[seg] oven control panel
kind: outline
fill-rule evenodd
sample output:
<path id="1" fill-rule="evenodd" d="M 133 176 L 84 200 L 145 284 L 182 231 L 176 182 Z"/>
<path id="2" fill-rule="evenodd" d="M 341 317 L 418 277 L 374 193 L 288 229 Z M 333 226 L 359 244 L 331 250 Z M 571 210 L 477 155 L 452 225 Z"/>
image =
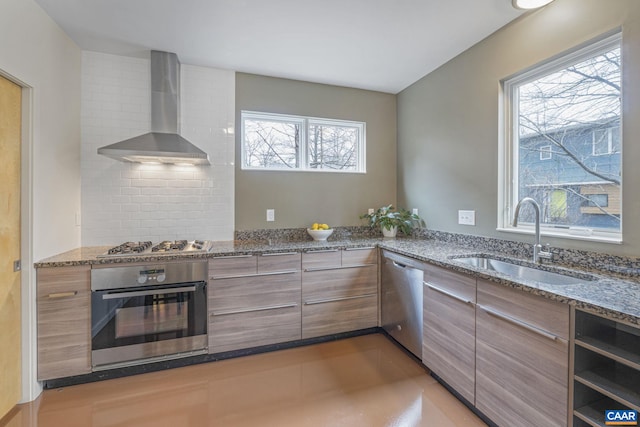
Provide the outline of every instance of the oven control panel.
<path id="1" fill-rule="evenodd" d="M 115 266 L 92 268 L 91 273 L 91 289 L 94 291 L 98 290 L 115 289 L 149 285 L 172 284 L 194 282 L 207 282 L 208 264 L 206 260 L 202 261 L 182 262 L 140 265 Z"/>
<path id="2" fill-rule="evenodd" d="M 153 269 L 149 269 L 141 270 L 138 277 L 137 282 L 140 284 L 145 284 L 149 282 L 163 283 L 166 279 L 165 268 L 155 268 Z"/>

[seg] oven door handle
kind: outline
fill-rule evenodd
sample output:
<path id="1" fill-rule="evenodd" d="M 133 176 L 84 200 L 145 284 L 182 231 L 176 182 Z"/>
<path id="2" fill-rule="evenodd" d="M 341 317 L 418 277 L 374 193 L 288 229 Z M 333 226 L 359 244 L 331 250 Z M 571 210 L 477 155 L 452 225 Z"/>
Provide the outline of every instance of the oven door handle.
<path id="1" fill-rule="evenodd" d="M 188 286 L 186 287 L 181 287 L 165 289 L 142 291 L 136 291 L 115 293 L 111 293 L 102 295 L 102 299 L 105 300 L 122 298 L 138 296 L 159 295 L 180 292 L 194 292 L 197 288 L 194 286 Z"/>

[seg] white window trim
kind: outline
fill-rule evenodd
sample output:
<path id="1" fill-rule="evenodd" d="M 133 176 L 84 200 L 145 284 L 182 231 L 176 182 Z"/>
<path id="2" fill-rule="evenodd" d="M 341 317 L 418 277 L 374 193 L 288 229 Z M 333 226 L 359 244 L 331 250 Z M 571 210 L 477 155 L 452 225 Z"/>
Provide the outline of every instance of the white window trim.
<path id="1" fill-rule="evenodd" d="M 241 153 L 241 170 L 272 172 L 297 172 L 366 174 L 366 122 L 293 115 L 285 114 L 270 113 L 242 110 L 240 123 Z M 246 166 L 246 162 L 244 144 L 244 123 L 245 119 L 268 120 L 286 122 L 296 122 L 300 124 L 301 130 L 300 135 L 301 139 L 299 168 L 274 168 L 252 167 Z M 357 149 L 358 161 L 357 168 L 353 170 L 319 169 L 313 168 L 309 168 L 309 159 L 307 155 L 307 150 L 308 138 L 307 131 L 310 124 L 316 124 L 357 128 L 360 134 L 360 138 Z"/>
<path id="2" fill-rule="evenodd" d="M 542 69 L 549 73 L 560 70 L 568 65 L 588 58 L 600 52 L 616 47 L 622 48 L 622 34 L 619 28 L 603 36 L 600 40 L 588 42 L 578 46 L 568 53 L 562 53 L 546 61 L 535 65 L 520 73 L 507 77 L 501 81 L 500 106 L 500 125 L 502 129 L 498 141 L 498 188 L 497 231 L 518 234 L 534 234 L 534 224 L 519 223 L 518 228 L 512 225 L 514 209 L 517 202 L 517 190 L 518 164 L 514 159 L 516 155 L 511 139 L 517 134 L 517 123 L 513 120 L 518 102 L 517 94 L 511 95 L 515 87 L 536 79 L 540 74 Z M 617 244 L 623 243 L 623 223 L 621 214 L 621 226 L 619 232 L 611 232 L 581 228 L 574 228 L 554 227 L 541 224 L 541 236 L 552 237 Z M 621 128 L 623 118 L 621 117 Z"/>
<path id="3" fill-rule="evenodd" d="M 608 155 L 612 154 L 613 148 L 613 130 L 614 129 L 610 128 L 605 129 L 607 133 L 607 152 L 597 153 L 596 150 L 596 132 L 594 129 L 592 136 L 592 156 L 601 156 Z"/>
<path id="4" fill-rule="evenodd" d="M 548 160 L 552 159 L 552 152 L 551 145 L 546 145 L 548 146 L 541 146 L 540 149 L 540 160 Z"/>

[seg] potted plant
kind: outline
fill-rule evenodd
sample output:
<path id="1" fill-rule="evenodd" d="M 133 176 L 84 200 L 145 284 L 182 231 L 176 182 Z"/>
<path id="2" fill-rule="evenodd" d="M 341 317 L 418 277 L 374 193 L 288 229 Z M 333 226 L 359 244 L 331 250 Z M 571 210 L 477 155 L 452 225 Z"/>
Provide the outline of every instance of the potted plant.
<path id="1" fill-rule="evenodd" d="M 393 205 L 389 205 L 378 208 L 375 212 L 361 215 L 360 219 L 367 219 L 371 227 L 380 227 L 383 233 L 384 237 L 395 237 L 398 230 L 406 235 L 410 235 L 414 227 L 424 227 L 426 223 L 416 214 L 414 214 L 405 209 L 401 208 L 396 209 Z"/>

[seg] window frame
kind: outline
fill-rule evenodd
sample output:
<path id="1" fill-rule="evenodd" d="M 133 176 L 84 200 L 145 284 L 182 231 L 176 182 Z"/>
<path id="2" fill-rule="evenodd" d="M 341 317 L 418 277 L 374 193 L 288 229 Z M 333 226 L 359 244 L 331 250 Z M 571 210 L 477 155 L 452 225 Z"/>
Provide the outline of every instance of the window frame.
<path id="1" fill-rule="evenodd" d="M 621 29 L 617 29 L 597 39 L 585 43 L 501 80 L 500 85 L 500 117 L 502 130 L 499 137 L 498 204 L 497 215 L 498 231 L 522 234 L 534 234 L 534 225 L 521 222 L 515 228 L 512 224 L 514 211 L 518 196 L 518 151 L 516 145 L 519 140 L 517 115 L 518 99 L 516 88 L 522 85 L 617 47 L 623 52 Z M 545 236 L 618 244 L 622 244 L 623 232 L 623 218 L 621 213 L 619 231 L 596 230 L 580 227 L 555 227 L 540 223 L 541 234 Z M 623 59 L 621 65 L 621 83 L 624 88 Z M 620 132 L 622 136 L 623 110 L 620 114 Z M 622 212 L 623 199 L 620 199 L 620 211 Z M 621 154 L 623 142 L 621 138 L 620 147 Z M 622 194 L 622 182 L 619 193 Z M 619 95 L 624 98 L 624 92 Z"/>
<path id="2" fill-rule="evenodd" d="M 613 128 L 609 127 L 604 129 L 595 129 L 592 134 L 592 156 L 600 156 L 609 155 L 613 153 Z M 606 132 L 607 144 L 607 148 L 606 152 L 597 152 L 596 147 L 597 142 L 596 135 L 597 131 L 602 131 Z"/>
<path id="3" fill-rule="evenodd" d="M 241 110 L 240 127 L 240 131 L 241 169 L 249 171 L 280 172 L 305 172 L 362 174 L 366 173 L 366 122 L 347 120 L 285 114 L 262 112 L 246 110 Z M 254 167 L 246 165 L 245 134 L 245 119 L 272 121 L 300 124 L 300 143 L 298 165 L 300 166 L 293 168 L 282 168 Z M 309 134 L 309 129 L 311 125 L 329 126 L 354 128 L 358 129 L 359 137 L 357 143 L 357 147 L 355 151 L 358 157 L 355 169 L 348 170 L 313 168 L 309 167 L 310 159 L 308 154 Z"/>

